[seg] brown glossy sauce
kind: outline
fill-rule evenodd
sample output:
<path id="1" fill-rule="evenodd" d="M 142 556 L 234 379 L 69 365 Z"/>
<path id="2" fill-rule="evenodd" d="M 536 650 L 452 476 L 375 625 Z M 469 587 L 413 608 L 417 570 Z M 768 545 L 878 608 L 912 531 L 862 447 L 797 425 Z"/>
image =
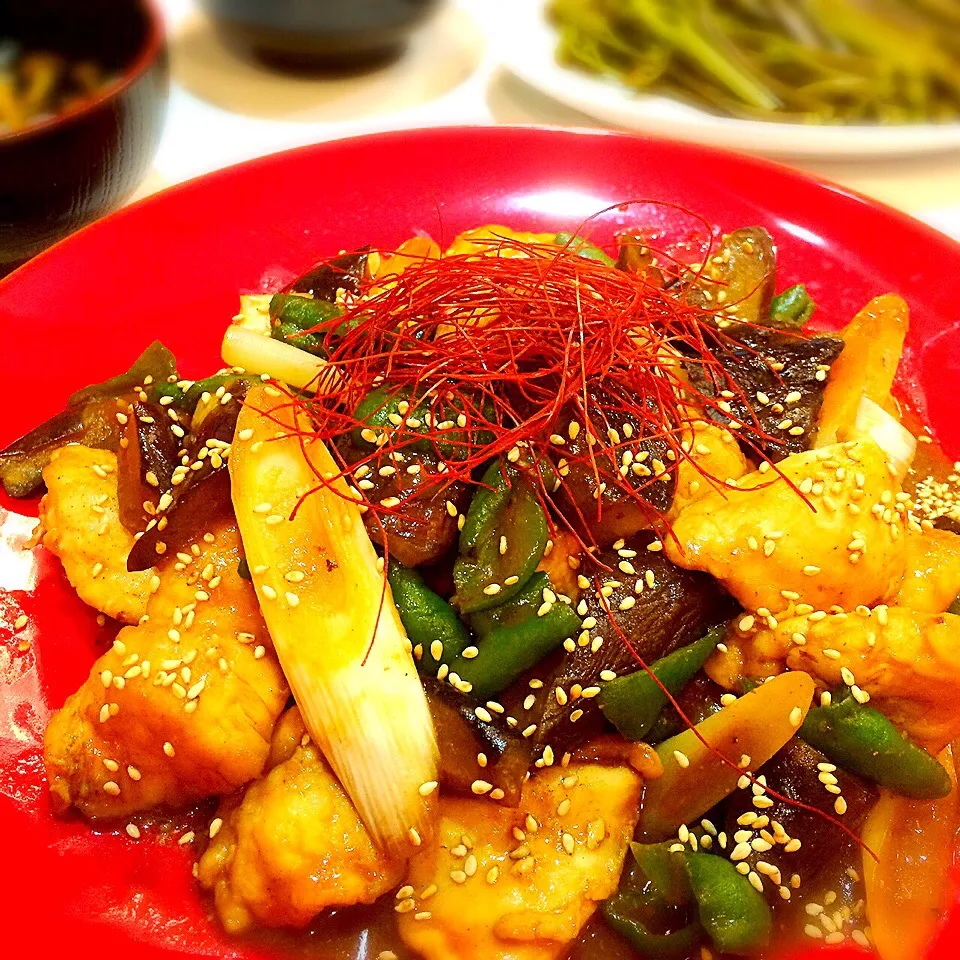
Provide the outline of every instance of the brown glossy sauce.
<path id="1" fill-rule="evenodd" d="M 377 960 L 382 951 L 391 951 L 400 960 L 417 960 L 417 955 L 405 948 L 396 929 L 393 896 L 382 898 L 371 906 L 357 906 L 338 911 L 330 911 L 317 918 L 308 928 L 298 931 L 260 930 L 245 936 L 239 940 L 261 948 L 266 947 L 279 958 L 322 960 Z"/>

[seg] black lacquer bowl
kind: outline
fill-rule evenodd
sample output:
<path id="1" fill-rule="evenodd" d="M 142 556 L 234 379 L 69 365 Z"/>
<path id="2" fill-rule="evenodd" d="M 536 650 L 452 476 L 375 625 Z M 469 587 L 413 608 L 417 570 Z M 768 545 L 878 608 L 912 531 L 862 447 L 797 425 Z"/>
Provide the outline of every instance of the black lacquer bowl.
<path id="1" fill-rule="evenodd" d="M 400 52 L 409 36 L 438 5 L 439 0 L 200 0 L 227 38 L 247 48 L 268 61 L 294 67 L 348 68 L 362 66 L 386 59 Z"/>
<path id="2" fill-rule="evenodd" d="M 150 0 L 0 0 L 0 36 L 18 41 L 24 49 L 58 52 L 71 61 L 93 60 L 116 78 L 96 97 L 40 123 L 0 137 L 0 275 L 114 207 L 135 190 L 151 164 L 158 145 L 168 94 L 168 71 L 162 21 Z"/>

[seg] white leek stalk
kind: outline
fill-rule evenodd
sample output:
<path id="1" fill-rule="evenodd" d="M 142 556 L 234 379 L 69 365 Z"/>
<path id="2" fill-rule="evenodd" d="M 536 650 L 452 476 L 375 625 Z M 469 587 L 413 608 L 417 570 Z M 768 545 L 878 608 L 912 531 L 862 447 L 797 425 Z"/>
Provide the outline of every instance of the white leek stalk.
<path id="1" fill-rule="evenodd" d="M 238 420 L 230 461 L 232 496 L 246 557 L 270 636 L 310 734 L 323 751 L 375 840 L 393 850 L 419 844 L 428 826 L 428 809 L 419 787 L 437 780 L 437 745 L 427 701 L 412 658 L 411 649 L 356 501 L 342 478 L 323 486 L 316 473 L 331 479 L 341 472 L 324 444 L 313 435 L 306 418 L 296 413 L 290 398 L 268 384 L 251 388 Z"/>
<path id="2" fill-rule="evenodd" d="M 249 373 L 264 374 L 298 389 L 304 389 L 314 392 L 331 390 L 339 381 L 333 374 L 334 369 L 324 360 L 296 347 L 247 328 L 239 324 L 232 324 L 225 332 L 221 349 L 222 358 L 228 366 L 241 368 Z"/>
<path id="3" fill-rule="evenodd" d="M 903 480 L 913 460 L 916 449 L 916 439 L 898 420 L 869 398 L 862 396 L 857 412 L 853 437 L 869 438 L 881 448 L 887 456 L 891 470 L 898 481 Z"/>

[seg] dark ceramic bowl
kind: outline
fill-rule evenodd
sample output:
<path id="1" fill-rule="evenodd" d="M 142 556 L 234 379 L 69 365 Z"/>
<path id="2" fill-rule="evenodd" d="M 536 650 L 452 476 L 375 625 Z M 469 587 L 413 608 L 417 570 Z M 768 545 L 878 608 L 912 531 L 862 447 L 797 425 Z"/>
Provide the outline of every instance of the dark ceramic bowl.
<path id="1" fill-rule="evenodd" d="M 389 58 L 401 50 L 411 32 L 438 6 L 440 0 L 200 0 L 227 38 L 251 50 L 263 59 L 288 66 L 353 67 Z"/>
<path id="2" fill-rule="evenodd" d="M 166 108 L 168 72 L 162 21 L 150 0 L 0 0 L 0 36 L 20 42 L 24 48 L 58 52 L 71 60 L 93 60 L 118 77 L 99 96 L 50 119 L 0 137 L 0 276 L 77 228 L 104 214 L 133 192 L 148 169 L 155 154 Z"/>

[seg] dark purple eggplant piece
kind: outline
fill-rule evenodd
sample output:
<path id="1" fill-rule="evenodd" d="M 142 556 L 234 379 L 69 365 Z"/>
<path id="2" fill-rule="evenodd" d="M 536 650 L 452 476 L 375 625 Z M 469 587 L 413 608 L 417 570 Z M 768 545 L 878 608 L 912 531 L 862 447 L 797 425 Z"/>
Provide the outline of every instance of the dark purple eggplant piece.
<path id="1" fill-rule="evenodd" d="M 49 461 L 54 451 L 67 443 L 79 440 L 83 434 L 83 407 L 77 406 L 62 411 L 13 442 L 0 453 L 0 479 L 8 495 L 15 497 L 27 497 L 37 492 L 42 484 L 42 471 Z"/>
<path id="2" fill-rule="evenodd" d="M 811 882 L 801 875 L 801 886 L 788 901 L 780 901 L 774 905 L 774 933 L 771 948 L 773 956 L 786 956 L 807 938 L 806 928 L 810 923 L 823 927 L 818 915 L 814 916 L 807 912 L 807 907 L 814 904 L 824 907 L 823 913 L 833 921 L 839 912 L 842 922 L 834 926 L 847 932 L 858 927 L 862 929 L 868 925 L 866 914 L 866 893 L 863 881 L 863 853 L 853 840 L 845 836 L 834 849 L 825 851 L 825 859 Z"/>
<path id="3" fill-rule="evenodd" d="M 604 546 L 650 527 L 670 507 L 675 489 L 675 473 L 670 471 L 669 446 L 663 438 L 647 436 L 647 428 L 639 417 L 621 412 L 635 406 L 636 398 L 619 397 L 615 392 L 590 389 L 587 412 L 595 434 L 602 434 L 603 444 L 592 446 L 595 456 L 591 459 L 585 417 L 570 405 L 561 414 L 557 432 L 568 437 L 570 423 L 576 421 L 581 428 L 577 436 L 558 448 L 556 465 L 561 476 L 561 484 L 555 496 L 561 505 L 561 511 L 590 543 Z M 624 455 L 629 453 L 633 459 L 625 473 L 621 473 Z"/>
<path id="4" fill-rule="evenodd" d="M 840 769 L 833 769 L 824 755 L 798 738 L 794 738 L 757 773 L 765 777 L 768 786 L 791 800 L 803 802 L 842 822 L 849 829 L 856 830 L 878 797 L 876 789 L 859 778 Z M 770 850 L 751 850 L 746 860 L 754 870 L 758 861 L 769 863 L 780 871 L 785 884 L 794 873 L 799 874 L 805 888 L 848 838 L 844 832 L 825 817 L 772 798 L 774 805 L 759 811 L 753 806 L 753 787 L 732 794 L 726 805 L 726 830 L 729 840 L 728 852 L 733 850 L 734 833 L 750 828 L 737 822 L 743 815 L 751 813 L 768 817 L 771 827 L 774 821 L 781 825 L 787 835 L 800 841 L 799 850 L 785 852 L 785 844 L 775 842 Z M 834 777 L 841 792 L 838 796 L 827 791 L 821 777 Z M 836 797 L 841 795 L 846 803 L 846 812 L 839 817 L 835 810 Z M 768 895 L 779 900 L 776 883 L 764 885 L 769 887 Z M 751 831 L 751 837 L 760 837 L 759 831 Z M 820 763 L 826 765 L 826 771 L 819 769 Z"/>
<path id="5" fill-rule="evenodd" d="M 724 236 L 718 248 L 703 266 L 702 275 L 686 294 L 688 300 L 708 310 L 722 311 L 731 319 L 751 324 L 767 324 L 776 285 L 776 251 L 771 235 L 763 227 L 750 227 L 736 230 Z"/>
<path id="6" fill-rule="evenodd" d="M 9 496 L 26 497 L 39 492 L 43 484 L 42 471 L 56 450 L 70 442 L 82 443 L 92 448 L 117 451 L 119 445 L 120 427 L 115 414 L 121 407 L 114 398 L 101 398 L 65 409 L 0 452 L 0 480 Z"/>
<path id="7" fill-rule="evenodd" d="M 0 451 L 0 480 L 9 496 L 26 497 L 38 493 L 42 486 L 42 472 L 55 450 L 69 442 L 78 442 L 94 448 L 118 451 L 120 427 L 114 415 L 126 405 L 113 402 L 126 395 L 132 395 L 132 391 L 148 377 L 159 382 L 177 374 L 173 354 L 158 341 L 154 341 L 141 355 L 127 372 L 98 384 L 91 385 L 76 392 L 69 398 L 66 408 Z"/>
<path id="8" fill-rule="evenodd" d="M 557 755 L 595 736 L 606 726 L 596 699 L 588 693 L 602 685 L 601 673 L 611 671 L 619 676 L 640 669 L 634 654 L 614 630 L 598 594 L 591 588 L 583 593 L 576 609 L 586 623 L 597 622 L 580 635 L 573 652 L 564 651 L 545 662 L 503 694 L 503 702 L 508 713 L 517 716 L 521 729 L 536 723 L 536 730 L 530 737 L 537 755 L 549 744 Z M 600 584 L 614 587 L 606 602 L 615 622 L 640 657 L 648 664 L 703 636 L 709 628 L 729 618 L 737 608 L 731 599 L 711 576 L 678 568 L 658 552 L 647 551 L 650 534 L 641 534 L 629 540 L 623 550 L 637 552 L 629 561 L 637 572 L 628 575 L 618 567 L 626 558 L 615 550 L 606 551 L 598 558 L 608 569 L 597 569 Z M 529 679 L 542 681 L 542 689 L 530 690 Z M 619 609 L 628 597 L 636 602 L 628 609 Z M 638 579 L 645 585 L 639 594 L 634 590 Z M 652 574 L 654 586 L 647 584 L 647 570 Z M 597 638 L 603 638 L 598 650 L 594 648 Z"/>
<path id="9" fill-rule="evenodd" d="M 208 528 L 214 519 L 232 511 L 232 504 L 227 460 L 216 454 L 217 441 L 228 444 L 232 442 L 237 420 L 245 393 L 245 387 L 235 387 L 236 391 L 226 405 L 218 404 L 204 419 L 197 434 L 191 437 L 185 454 L 189 464 L 201 464 L 198 469 L 188 469 L 182 482 L 171 488 L 172 502 L 135 542 L 127 561 L 127 570 L 132 571 L 148 569 L 156 563 L 159 556 L 180 551 Z M 204 448 L 214 451 L 209 455 L 198 456 Z"/>
<path id="10" fill-rule="evenodd" d="M 532 760 L 532 744 L 507 722 L 504 715 L 489 710 L 490 722 L 482 720 L 476 715 L 477 703 L 444 682 L 424 678 L 424 684 L 438 742 L 440 759 L 440 779 L 445 789 L 472 796 L 471 785 L 477 780 L 484 780 L 505 793 L 500 803 L 513 808 L 519 804 L 522 786 Z M 477 759 L 481 753 L 487 760 L 482 767 Z"/>
<path id="11" fill-rule="evenodd" d="M 362 478 L 374 485 L 364 490 L 365 496 L 373 503 L 389 497 L 399 498 L 403 504 L 395 513 L 382 513 L 375 517 L 369 512 L 363 517 L 371 540 L 382 547 L 385 541 L 391 557 L 407 567 L 418 567 L 436 562 L 453 548 L 458 536 L 457 519 L 448 512 L 447 503 L 453 503 L 459 513 L 467 509 L 471 491 L 463 482 L 452 482 L 443 487 L 430 484 L 424 493 L 419 493 L 428 475 L 436 471 L 437 461 L 430 454 L 408 451 L 403 462 L 389 460 L 386 454 L 369 463 L 370 470 Z M 356 463 L 369 454 L 359 452 L 347 437 L 337 444 L 346 464 Z M 380 476 L 379 469 L 385 466 L 394 467 L 396 472 L 387 477 Z M 421 473 L 409 474 L 405 468 L 413 463 L 420 465 Z"/>
<path id="12" fill-rule="evenodd" d="M 173 470 L 177 466 L 181 442 L 172 431 L 173 422 L 165 407 L 152 403 L 137 402 L 126 407 L 126 421 L 118 452 L 118 498 L 121 523 L 133 533 L 141 531 L 149 518 L 155 511 L 161 492 L 170 489 Z"/>
<path id="13" fill-rule="evenodd" d="M 284 292 L 310 294 L 313 298 L 336 303 L 338 289 L 344 289 L 357 294 L 366 269 L 367 261 L 370 251 L 368 246 L 356 251 L 344 254 L 333 259 L 320 262 L 288 285 Z"/>
<path id="14" fill-rule="evenodd" d="M 692 361 L 686 365 L 692 385 L 704 396 L 724 403 L 724 412 L 711 406 L 707 411 L 710 418 L 726 426 L 733 421 L 745 425 L 757 448 L 772 462 L 808 449 L 823 399 L 827 371 L 843 350 L 843 341 L 829 336 L 806 337 L 787 334 L 769 328 L 735 325 L 715 333 L 705 333 L 708 349 L 722 367 L 722 372 L 714 366 Z M 756 457 L 756 451 L 741 429 L 738 433 L 744 453 Z M 766 441 L 754 437 L 757 428 L 772 439 Z M 720 400 L 721 392 L 743 394 Z"/>

